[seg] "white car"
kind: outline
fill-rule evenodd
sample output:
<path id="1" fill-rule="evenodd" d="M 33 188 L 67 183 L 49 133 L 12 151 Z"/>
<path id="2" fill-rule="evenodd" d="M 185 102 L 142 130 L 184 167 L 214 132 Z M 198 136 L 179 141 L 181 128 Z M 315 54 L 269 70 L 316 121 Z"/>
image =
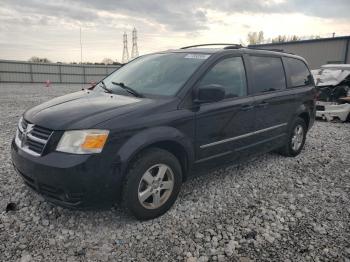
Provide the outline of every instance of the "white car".
<path id="1" fill-rule="evenodd" d="M 350 119 L 350 64 L 329 64 L 321 66 L 321 68 L 316 70 L 312 70 L 313 78 L 314 76 L 315 83 L 320 92 L 319 101 L 316 102 L 316 117 L 329 121 L 335 120 L 339 120 L 344 122 Z"/>

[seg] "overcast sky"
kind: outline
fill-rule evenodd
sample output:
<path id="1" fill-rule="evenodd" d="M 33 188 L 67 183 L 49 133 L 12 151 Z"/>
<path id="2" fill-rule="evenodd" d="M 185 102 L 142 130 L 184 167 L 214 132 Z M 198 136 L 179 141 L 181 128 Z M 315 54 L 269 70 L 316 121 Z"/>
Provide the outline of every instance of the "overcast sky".
<path id="1" fill-rule="evenodd" d="M 106 57 L 120 61 L 122 54 L 122 35 L 125 30 L 128 34 L 129 39 L 129 52 L 131 52 L 131 31 L 134 26 L 138 29 L 138 44 L 140 54 L 199 43 L 220 42 L 245 42 L 248 32 L 264 30 L 265 37 L 274 37 L 278 35 L 294 35 L 304 36 L 311 35 L 330 36 L 334 32 L 338 35 L 350 35 L 350 0 L 231 0 L 129 0 L 0 0 L 0 59 L 28 60 L 32 56 L 46 57 L 53 61 L 71 62 L 80 60 L 79 28 L 82 27 L 83 55 L 83 61 L 99 62 Z"/>

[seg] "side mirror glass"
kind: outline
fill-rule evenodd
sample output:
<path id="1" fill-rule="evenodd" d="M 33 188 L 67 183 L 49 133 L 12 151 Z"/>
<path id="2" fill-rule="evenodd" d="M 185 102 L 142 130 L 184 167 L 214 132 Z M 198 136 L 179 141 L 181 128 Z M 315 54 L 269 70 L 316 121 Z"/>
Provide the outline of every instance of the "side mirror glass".
<path id="1" fill-rule="evenodd" d="M 199 87 L 196 92 L 195 101 L 197 103 L 201 103 L 216 102 L 224 99 L 225 97 L 225 90 L 221 85 L 211 84 L 209 85 L 199 86 Z"/>

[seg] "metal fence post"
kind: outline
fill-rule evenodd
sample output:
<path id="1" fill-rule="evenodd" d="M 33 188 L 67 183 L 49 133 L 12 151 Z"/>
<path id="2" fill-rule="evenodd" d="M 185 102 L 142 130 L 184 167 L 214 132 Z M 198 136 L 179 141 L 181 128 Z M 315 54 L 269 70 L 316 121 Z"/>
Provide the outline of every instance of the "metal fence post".
<path id="1" fill-rule="evenodd" d="M 58 64 L 59 72 L 59 82 L 62 83 L 62 77 L 61 64 Z"/>
<path id="2" fill-rule="evenodd" d="M 85 84 L 86 82 L 86 76 L 85 67 L 86 66 L 82 65 L 83 73 L 83 79 L 82 83 Z"/>
<path id="3" fill-rule="evenodd" d="M 30 63 L 29 66 L 30 70 L 30 74 L 31 82 L 32 84 L 34 82 L 33 78 L 33 74 L 32 63 Z"/>

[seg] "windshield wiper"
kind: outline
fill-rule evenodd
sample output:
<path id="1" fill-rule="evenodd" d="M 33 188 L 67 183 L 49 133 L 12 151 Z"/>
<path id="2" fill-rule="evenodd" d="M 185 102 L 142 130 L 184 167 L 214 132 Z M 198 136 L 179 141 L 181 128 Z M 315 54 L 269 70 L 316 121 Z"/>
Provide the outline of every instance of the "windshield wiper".
<path id="1" fill-rule="evenodd" d="M 129 93 L 135 96 L 135 97 L 139 97 L 141 98 L 144 96 L 132 88 L 128 86 L 127 87 L 124 83 L 120 82 L 119 83 L 117 82 L 112 82 L 112 84 L 119 86 L 123 89 L 127 91 Z"/>
<path id="2" fill-rule="evenodd" d="M 113 92 L 108 88 L 107 87 L 103 80 L 99 83 L 102 83 L 102 86 L 101 86 L 106 92 L 111 93 Z"/>

